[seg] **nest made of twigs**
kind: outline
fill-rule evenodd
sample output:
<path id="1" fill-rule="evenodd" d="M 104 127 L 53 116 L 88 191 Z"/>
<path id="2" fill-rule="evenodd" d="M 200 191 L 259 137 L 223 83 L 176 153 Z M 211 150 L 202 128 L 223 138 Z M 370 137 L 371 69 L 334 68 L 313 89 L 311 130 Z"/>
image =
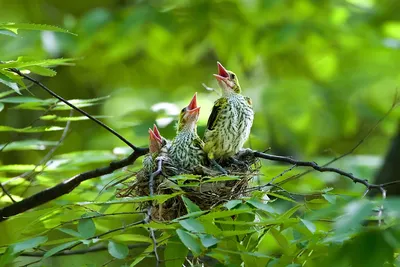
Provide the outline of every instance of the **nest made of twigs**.
<path id="1" fill-rule="evenodd" d="M 250 180 L 258 174 L 261 164 L 259 160 L 252 153 L 247 150 L 243 150 L 234 157 L 234 161 L 220 162 L 221 166 L 228 172 L 228 176 L 222 175 L 218 172 L 207 166 L 200 166 L 196 167 L 194 172 L 190 173 L 183 171 L 178 171 L 172 166 L 165 164 L 162 169 L 162 173 L 154 178 L 154 195 L 167 195 L 179 192 L 181 194 L 169 199 L 162 203 L 153 203 L 152 214 L 152 219 L 160 221 L 169 221 L 186 214 L 187 210 L 183 200 L 182 195 L 189 199 L 203 210 L 208 210 L 218 205 L 237 198 L 244 196 Z M 127 185 L 118 192 L 117 196 L 122 197 L 126 197 L 149 196 L 149 175 L 143 169 L 136 173 L 136 178 L 133 183 Z M 145 205 L 147 206 L 152 203 L 144 203 L 141 208 Z"/>

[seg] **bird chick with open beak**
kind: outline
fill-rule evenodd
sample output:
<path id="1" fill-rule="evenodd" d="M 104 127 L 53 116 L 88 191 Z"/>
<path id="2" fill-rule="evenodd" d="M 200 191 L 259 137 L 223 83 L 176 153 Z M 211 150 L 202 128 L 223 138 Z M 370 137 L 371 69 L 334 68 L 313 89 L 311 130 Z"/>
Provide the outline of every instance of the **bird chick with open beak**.
<path id="1" fill-rule="evenodd" d="M 251 98 L 241 95 L 241 88 L 236 74 L 231 71 L 227 70 L 217 61 L 218 69 L 218 74 L 214 74 L 222 91 L 222 96 L 215 101 L 211 114 L 210 114 L 204 136 L 204 150 L 207 154 L 208 158 L 221 172 L 226 173 L 226 171 L 216 162 L 227 159 L 235 155 L 241 149 L 248 138 L 253 123 L 254 115 Z"/>
<path id="2" fill-rule="evenodd" d="M 168 151 L 168 155 L 172 160 L 177 168 L 181 170 L 181 172 L 192 172 L 196 166 L 203 165 L 206 159 L 206 155 L 203 151 L 203 143 L 197 132 L 197 122 L 199 117 L 200 107 L 197 106 L 197 93 L 195 93 L 189 105 L 182 109 L 179 116 L 177 131 L 177 135 L 172 141 Z"/>
<path id="3" fill-rule="evenodd" d="M 169 141 L 163 137 L 161 135 L 156 125 L 154 123 L 153 129 L 149 129 L 148 131 L 149 135 L 149 153 L 144 157 L 143 162 L 143 167 L 147 174 L 151 174 L 154 170 L 156 166 L 155 158 L 159 157 L 167 153 L 167 150 L 170 144 L 170 141 Z"/>

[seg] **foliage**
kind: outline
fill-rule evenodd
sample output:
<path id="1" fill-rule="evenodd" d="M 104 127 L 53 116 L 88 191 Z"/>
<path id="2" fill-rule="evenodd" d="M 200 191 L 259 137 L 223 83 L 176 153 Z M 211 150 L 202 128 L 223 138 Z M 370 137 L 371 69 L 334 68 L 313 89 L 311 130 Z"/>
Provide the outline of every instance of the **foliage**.
<path id="1" fill-rule="evenodd" d="M 397 65 L 400 59 L 398 2 L 393 0 L 377 1 L 235 1 L 169 1 L 151 2 L 108 1 L 66 2 L 40 0 L 19 6 L 0 0 L 2 18 L 16 23 L 0 22 L 0 81 L 4 86 L 0 92 L 0 147 L 1 153 L 0 180 L 15 202 L 57 184 L 79 173 L 105 165 L 130 153 L 129 149 L 118 147 L 117 139 L 82 116 L 72 114 L 69 107 L 33 87 L 11 70 L 15 68 L 34 76 L 78 106 L 101 118 L 138 146 L 147 143 L 147 129 L 156 119 L 166 137 L 172 137 L 176 116 L 181 106 L 196 91 L 200 92 L 202 115 L 199 129 L 202 133 L 214 96 L 208 97 L 201 87 L 202 81 L 210 86 L 216 60 L 220 60 L 239 75 L 245 93 L 253 98 L 257 114 L 249 146 L 261 150 L 271 145 L 273 151 L 314 158 L 321 163 L 332 155 L 320 152 L 326 150 L 342 153 L 350 150 L 387 110 L 400 80 Z M 333 174 L 310 173 L 279 188 L 268 186 L 252 191 L 250 195 L 203 211 L 182 194 L 116 199 L 117 181 L 130 176 L 140 168 L 140 163 L 83 183 L 68 195 L 0 223 L 0 266 L 20 266 L 36 261 L 35 265 L 60 266 L 139 266 L 154 265 L 153 241 L 148 232 L 149 227 L 156 230 L 158 250 L 165 266 L 189 266 L 186 255 L 193 264 L 203 260 L 213 266 L 316 266 L 400 266 L 399 199 L 362 198 L 364 188 Z M 359 177 L 372 178 L 390 136 L 394 132 L 399 113 L 395 110 L 362 145 L 355 155 L 348 156 L 338 164 Z M 151 199 L 162 202 L 171 197 L 182 197 L 189 214 L 170 222 L 142 222 L 143 215 L 137 208 L 139 204 Z M 265 185 L 274 178 L 276 183 L 305 170 L 300 168 L 284 172 L 291 167 L 263 162 L 260 177 L 255 177 L 252 186 Z M 0 190 L 0 208 L 12 204 L 12 199 Z M 77 250 L 89 250 L 87 254 L 67 254 Z M 20 23 L 16 20 L 39 22 L 35 24 Z M 65 29 L 44 24 L 63 25 Z M 58 252 L 68 256 L 57 257 Z"/>

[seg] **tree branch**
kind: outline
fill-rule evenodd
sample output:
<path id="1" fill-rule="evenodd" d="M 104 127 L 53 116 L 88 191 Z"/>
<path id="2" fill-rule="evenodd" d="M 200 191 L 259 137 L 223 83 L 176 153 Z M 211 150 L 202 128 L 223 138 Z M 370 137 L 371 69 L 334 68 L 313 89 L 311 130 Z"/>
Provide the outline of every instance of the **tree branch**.
<path id="1" fill-rule="evenodd" d="M 268 154 L 256 151 L 253 151 L 253 155 L 258 158 L 261 158 L 269 160 L 283 162 L 291 164 L 297 166 L 310 167 L 320 172 L 331 172 L 339 174 L 350 179 L 355 183 L 360 183 L 364 185 L 368 190 L 373 189 L 382 191 L 388 184 L 373 184 L 368 182 L 368 180 L 355 177 L 353 174 L 344 171 L 336 168 L 330 167 L 319 166 L 316 162 L 312 162 L 302 161 L 296 160 L 290 157 L 279 156 L 275 155 Z M 390 183 L 393 184 L 394 182 Z"/>
<path id="2" fill-rule="evenodd" d="M 9 70 L 26 79 L 32 82 L 40 87 L 54 97 L 60 101 L 64 103 L 75 110 L 76 110 L 90 119 L 95 122 L 99 125 L 107 130 L 117 137 L 126 144 L 134 150 L 135 150 L 139 147 L 137 147 L 131 143 L 121 135 L 111 128 L 88 113 L 72 104 L 71 103 L 55 93 L 40 82 L 34 79 L 29 76 L 24 74 L 19 70 L 15 68 L 10 68 Z"/>
<path id="3" fill-rule="evenodd" d="M 12 204 L 4 208 L 0 209 L 0 222 L 5 220 L 12 216 L 19 214 L 23 212 L 41 205 L 57 198 L 70 192 L 78 186 L 79 186 L 81 182 L 104 175 L 112 173 L 116 170 L 134 163 L 136 159 L 143 155 L 147 153 L 148 149 L 136 147 L 133 153 L 128 157 L 119 161 L 112 162 L 106 167 L 99 168 L 79 174 L 65 181 L 58 184 L 53 187 L 46 189 L 21 201 Z"/>
<path id="4" fill-rule="evenodd" d="M 102 246 L 94 246 L 86 249 L 74 250 L 64 250 L 52 255 L 52 257 L 56 256 L 60 256 L 79 255 L 94 252 L 102 251 L 104 250 L 108 250 L 108 246 L 100 245 Z M 20 254 L 20 256 L 35 257 L 43 257 L 46 252 L 27 252 Z M 132 245 L 128 245 L 129 250 L 130 249 L 146 247 L 149 245 L 147 244 L 134 244 Z"/>
<path id="5" fill-rule="evenodd" d="M 353 147 L 350 150 L 343 154 L 334 158 L 322 165 L 322 167 L 326 167 L 339 160 L 353 153 L 356 149 L 362 145 L 365 141 L 372 133 L 393 111 L 395 109 L 400 105 L 400 99 L 397 89 L 396 91 L 393 98 L 392 104 L 388 111 L 374 124 L 372 128 L 370 128 L 363 138 Z M 299 173 L 279 182 L 278 185 L 283 185 L 283 184 L 299 178 L 313 171 L 314 170 L 308 170 L 301 173 Z"/>

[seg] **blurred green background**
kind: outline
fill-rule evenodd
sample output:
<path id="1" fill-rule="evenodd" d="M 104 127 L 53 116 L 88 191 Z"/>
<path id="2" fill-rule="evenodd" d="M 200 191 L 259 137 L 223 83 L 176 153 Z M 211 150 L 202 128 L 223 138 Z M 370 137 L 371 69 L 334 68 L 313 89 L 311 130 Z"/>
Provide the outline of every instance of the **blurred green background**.
<path id="1" fill-rule="evenodd" d="M 78 36 L 48 32 L 25 32 L 15 38 L 0 34 L 0 54 L 2 60 L 10 60 L 21 54 L 38 58 L 59 57 L 73 57 L 80 58 L 74 67 L 59 67 L 57 77 L 41 80 L 51 89 L 68 99 L 110 96 L 102 105 L 88 109 L 92 114 L 111 116 L 103 120 L 136 144 L 146 145 L 147 131 L 155 119 L 161 119 L 162 133 L 169 138 L 173 136 L 174 128 L 167 118 L 176 118 L 177 111 L 188 102 L 194 92 L 198 92 L 202 110 L 199 132 L 203 131 L 211 106 L 217 95 L 206 91 L 201 84 L 217 87 L 212 75 L 216 70 L 217 60 L 238 74 L 244 93 L 253 98 L 256 115 L 250 143 L 254 149 L 264 149 L 271 146 L 272 152 L 290 155 L 333 155 L 344 152 L 354 145 L 390 107 L 396 88 L 399 84 L 400 40 L 399 1 L 391 0 L 314 1 L 310 0 L 282 1 L 274 0 L 258 1 L 53 1 L 32 0 L 28 1 L 0 1 L 0 19 L 5 22 L 28 22 L 58 25 L 78 34 Z M 74 123 L 64 150 L 81 149 L 108 149 L 123 145 L 119 140 L 90 121 Z M 386 150 L 390 138 L 396 131 L 396 114 L 392 114 L 357 152 L 380 155 Z M 42 113 L 15 110 L 0 113 L 2 124 L 23 128 Z M 9 163 L 17 157 L 19 161 L 30 162 L 37 152 L 2 160 Z M 36 96 L 47 96 L 35 87 L 32 91 Z M 1 137 L 3 143 L 11 138 L 2 132 Z M 172 103 L 163 105 L 153 106 L 158 103 Z"/>

